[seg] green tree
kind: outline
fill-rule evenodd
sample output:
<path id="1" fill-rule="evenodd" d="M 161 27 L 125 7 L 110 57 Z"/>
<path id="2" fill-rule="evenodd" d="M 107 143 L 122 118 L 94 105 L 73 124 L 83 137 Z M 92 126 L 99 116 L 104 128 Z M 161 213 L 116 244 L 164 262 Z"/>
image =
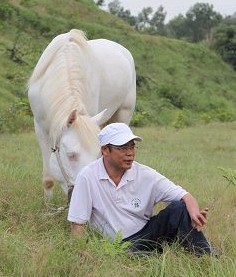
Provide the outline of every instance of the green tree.
<path id="1" fill-rule="evenodd" d="M 224 60 L 225 61 L 233 66 L 236 71 L 236 18 L 230 17 L 225 19 L 224 20 L 221 25 L 214 30 L 211 46 L 221 55 Z"/>
<path id="2" fill-rule="evenodd" d="M 131 14 L 130 10 L 126 9 L 126 11 L 122 6 L 118 14 L 118 16 L 123 19 L 127 22 L 132 26 L 135 26 L 137 21 L 137 17 L 131 15 Z"/>
<path id="3" fill-rule="evenodd" d="M 147 32 L 151 34 L 154 34 L 165 35 L 165 27 L 164 20 L 165 22 L 166 13 L 164 9 L 161 5 L 153 15 L 153 10 L 151 7 L 147 7 L 143 8 L 141 12 L 139 13 L 137 17 L 132 15 L 131 14 L 130 10 L 124 9 L 121 5 L 120 1 L 118 0 L 114 0 L 108 4 L 108 9 L 110 13 L 115 15 L 121 18 L 127 22 L 136 29 L 143 32 Z"/>
<path id="4" fill-rule="evenodd" d="M 96 3 L 97 6 L 104 6 L 105 2 L 105 0 L 98 0 Z"/>
<path id="5" fill-rule="evenodd" d="M 150 7 L 145 7 L 147 8 L 143 8 L 141 12 L 138 14 L 137 19 L 136 26 L 135 26 L 137 30 L 144 31 L 145 31 L 150 28 L 150 23 L 151 19 L 150 16 L 153 12 L 153 9 Z"/>
<path id="6" fill-rule="evenodd" d="M 153 34 L 165 35 L 166 34 L 165 27 L 165 22 L 166 14 L 168 14 L 164 11 L 164 7 L 163 6 L 159 6 L 159 7 L 152 17 L 150 21 L 150 33 Z"/>
<path id="7" fill-rule="evenodd" d="M 108 9 L 110 13 L 118 16 L 119 13 L 122 8 L 121 4 L 119 0 L 114 0 L 108 4 Z"/>
<path id="8" fill-rule="evenodd" d="M 213 9 L 214 9 L 213 5 L 211 5 L 207 3 L 197 3 L 192 7 L 190 8 L 186 14 L 186 23 L 189 29 L 189 33 L 191 41 L 194 42 L 198 42 L 204 39 L 210 39 L 211 33 L 212 28 L 215 27 L 221 22 L 222 18 L 221 14 L 214 11 Z"/>
<path id="9" fill-rule="evenodd" d="M 118 0 L 114 0 L 108 4 L 108 9 L 110 13 L 115 15 L 121 18 L 127 22 L 132 26 L 135 26 L 136 24 L 136 17 L 131 15 L 131 14 L 130 10 L 126 9 L 126 10 L 122 7 L 120 1 Z"/>
<path id="10" fill-rule="evenodd" d="M 170 20 L 166 26 L 167 32 L 170 37 L 173 37 L 179 39 L 184 39 L 188 40 L 189 36 L 189 29 L 186 22 L 186 18 L 181 14 L 179 14 L 179 15 Z"/>

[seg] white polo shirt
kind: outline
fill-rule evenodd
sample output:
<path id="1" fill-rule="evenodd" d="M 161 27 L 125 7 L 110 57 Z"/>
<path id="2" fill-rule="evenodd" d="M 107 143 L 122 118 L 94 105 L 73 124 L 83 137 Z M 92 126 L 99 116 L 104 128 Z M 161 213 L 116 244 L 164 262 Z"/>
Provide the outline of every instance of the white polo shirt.
<path id="1" fill-rule="evenodd" d="M 68 220 L 75 223 L 82 224 L 89 222 L 92 228 L 99 229 L 105 235 L 113 239 L 117 232 L 121 231 L 123 238 L 126 238 L 142 229 L 152 215 L 154 205 L 159 202 L 164 202 L 168 203 L 172 201 L 178 201 L 188 192 L 181 187 L 176 185 L 168 179 L 150 167 L 134 162 L 133 163 L 131 169 L 127 170 L 123 176 L 117 187 L 111 179 L 110 179 L 105 169 L 102 157 L 83 169 L 79 174 L 76 180 L 76 184 L 73 191 L 68 214 Z"/>

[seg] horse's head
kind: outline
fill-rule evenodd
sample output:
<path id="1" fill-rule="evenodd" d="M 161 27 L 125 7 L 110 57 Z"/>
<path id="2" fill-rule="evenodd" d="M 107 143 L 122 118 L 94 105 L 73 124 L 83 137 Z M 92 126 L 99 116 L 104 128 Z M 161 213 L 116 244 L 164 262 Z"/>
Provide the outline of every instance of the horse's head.
<path id="1" fill-rule="evenodd" d="M 74 184 L 77 175 L 80 170 L 89 163 L 96 159 L 99 155 L 100 149 L 97 135 L 99 131 L 99 125 L 104 122 L 104 111 L 94 117 L 92 117 L 77 115 L 75 110 L 73 111 L 68 119 L 66 128 L 63 130 L 55 149 L 51 154 L 50 163 L 51 172 L 53 176 L 61 185 L 64 192 L 67 193 L 68 191 L 68 186 Z"/>

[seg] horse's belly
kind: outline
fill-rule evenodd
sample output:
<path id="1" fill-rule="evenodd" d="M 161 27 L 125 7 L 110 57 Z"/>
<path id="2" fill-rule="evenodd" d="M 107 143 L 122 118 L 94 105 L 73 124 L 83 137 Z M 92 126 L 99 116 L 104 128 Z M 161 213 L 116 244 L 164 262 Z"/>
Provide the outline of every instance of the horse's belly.
<path id="1" fill-rule="evenodd" d="M 98 99 L 98 102 L 96 111 L 88 105 L 88 109 L 90 112 L 95 114 L 107 108 L 113 113 L 123 104 L 129 105 L 132 110 L 135 104 L 136 92 L 136 78 L 134 61 L 129 51 L 122 46 L 114 42 L 102 39 L 98 40 L 91 40 L 89 43 L 92 49 L 94 57 L 93 62 L 93 66 L 94 74 L 90 74 L 96 78 L 90 84 L 90 93 L 93 95 L 91 99 Z"/>

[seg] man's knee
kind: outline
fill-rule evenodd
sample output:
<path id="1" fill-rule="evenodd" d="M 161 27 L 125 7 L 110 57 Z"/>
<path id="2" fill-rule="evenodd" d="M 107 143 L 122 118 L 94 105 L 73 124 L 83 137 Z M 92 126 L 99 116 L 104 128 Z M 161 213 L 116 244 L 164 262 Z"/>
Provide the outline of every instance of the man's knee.
<path id="1" fill-rule="evenodd" d="M 171 202 L 168 206 L 168 208 L 175 210 L 175 211 L 180 210 L 187 210 L 186 205 L 182 200 L 178 201 L 175 201 Z"/>
<path id="2" fill-rule="evenodd" d="M 185 203 L 182 201 L 173 201 L 164 209 L 160 211 L 160 212 L 157 216 L 158 218 L 162 218 L 163 216 L 169 218 L 169 219 L 174 217 L 178 216 L 178 217 L 186 213 L 187 211 L 187 209 Z"/>
<path id="3" fill-rule="evenodd" d="M 179 221 L 183 219 L 184 218 L 189 220 L 189 216 L 188 211 L 186 205 L 183 201 L 175 201 L 171 202 L 167 208 L 168 208 L 168 212 L 172 221 Z"/>

